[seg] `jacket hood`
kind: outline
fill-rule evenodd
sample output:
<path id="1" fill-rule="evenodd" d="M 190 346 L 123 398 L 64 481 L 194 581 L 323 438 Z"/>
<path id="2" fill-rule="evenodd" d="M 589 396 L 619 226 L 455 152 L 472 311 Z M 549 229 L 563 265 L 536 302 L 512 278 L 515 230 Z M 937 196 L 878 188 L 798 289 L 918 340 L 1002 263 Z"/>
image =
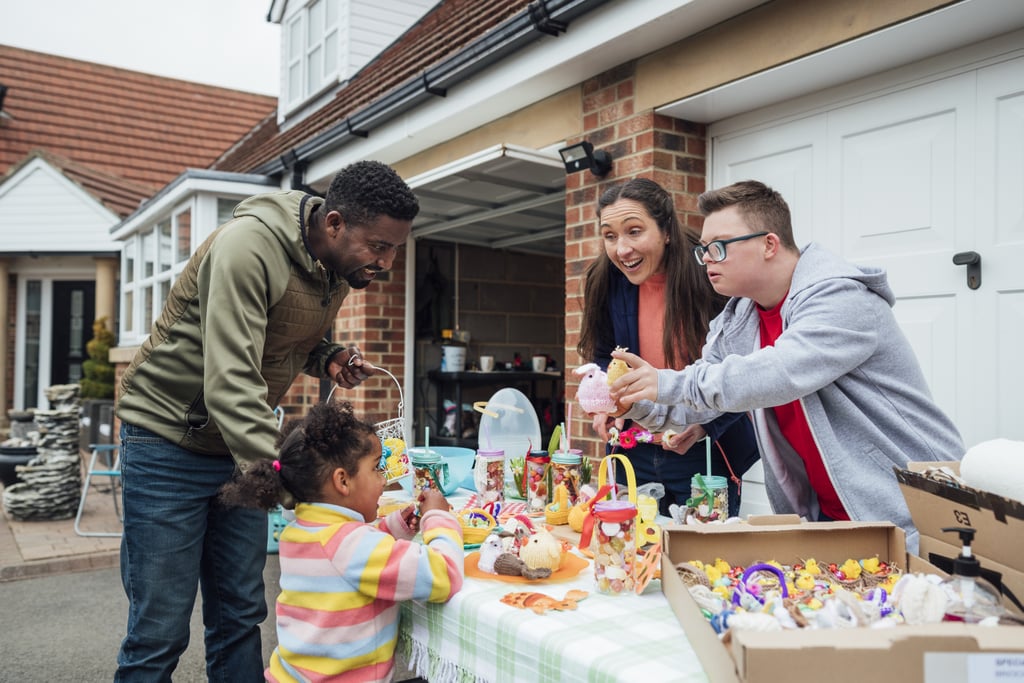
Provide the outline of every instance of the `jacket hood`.
<path id="1" fill-rule="evenodd" d="M 886 272 L 880 268 L 869 266 L 859 266 L 846 261 L 830 251 L 821 247 L 815 243 L 810 243 L 801 250 L 801 257 L 794 271 L 790 291 L 790 298 L 796 298 L 806 289 L 829 279 L 850 279 L 858 281 L 888 303 L 891 308 L 895 304 L 896 298 L 888 282 Z"/>
<path id="2" fill-rule="evenodd" d="M 278 240 L 292 261 L 312 276 L 316 276 L 319 268 L 306 245 L 306 240 L 313 215 L 323 204 L 323 199 L 300 191 L 283 191 L 257 195 L 244 200 L 235 207 L 233 214 L 235 218 L 251 217 L 261 222 Z"/>

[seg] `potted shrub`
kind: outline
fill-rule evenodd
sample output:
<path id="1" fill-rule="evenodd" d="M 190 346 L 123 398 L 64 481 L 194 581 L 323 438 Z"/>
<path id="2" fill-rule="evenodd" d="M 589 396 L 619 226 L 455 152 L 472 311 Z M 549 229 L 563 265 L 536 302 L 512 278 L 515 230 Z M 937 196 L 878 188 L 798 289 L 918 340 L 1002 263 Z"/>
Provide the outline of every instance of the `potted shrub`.
<path id="1" fill-rule="evenodd" d="M 86 351 L 89 358 L 83 362 L 83 378 L 79 381 L 82 406 L 82 415 L 80 425 L 80 448 L 87 449 L 90 443 L 108 443 L 112 441 L 109 431 L 104 434 L 101 428 L 104 424 L 111 428 L 113 401 L 115 386 L 115 367 L 109 362 L 109 351 L 116 341 L 115 335 L 107 326 L 107 316 L 96 320 L 93 325 L 93 337 L 86 345 Z"/>

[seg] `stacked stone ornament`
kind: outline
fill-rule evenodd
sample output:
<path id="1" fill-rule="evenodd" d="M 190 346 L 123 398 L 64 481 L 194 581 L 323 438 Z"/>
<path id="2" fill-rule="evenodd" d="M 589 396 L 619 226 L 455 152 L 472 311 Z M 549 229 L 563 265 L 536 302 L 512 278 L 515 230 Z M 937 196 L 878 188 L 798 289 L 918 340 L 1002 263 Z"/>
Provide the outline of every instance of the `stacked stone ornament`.
<path id="1" fill-rule="evenodd" d="M 79 415 L 78 384 L 52 385 L 46 389 L 46 395 L 54 409 L 35 411 L 37 457 L 16 469 L 21 481 L 3 491 L 3 508 L 12 518 L 20 520 L 55 520 L 72 518 L 76 513 L 81 493 L 81 472 L 78 445 Z"/>

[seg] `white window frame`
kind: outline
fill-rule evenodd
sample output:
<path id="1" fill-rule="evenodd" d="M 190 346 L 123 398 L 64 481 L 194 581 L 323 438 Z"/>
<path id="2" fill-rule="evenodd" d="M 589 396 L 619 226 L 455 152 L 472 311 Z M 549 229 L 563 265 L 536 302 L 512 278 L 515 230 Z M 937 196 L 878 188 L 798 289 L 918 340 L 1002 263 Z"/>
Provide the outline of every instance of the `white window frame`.
<path id="1" fill-rule="evenodd" d="M 122 339 L 140 339 L 148 335 L 153 323 L 162 310 L 167 295 L 174 281 L 183 270 L 196 247 L 195 238 L 194 202 L 190 198 L 144 226 L 125 241 L 122 253 L 120 334 Z M 181 257 L 176 253 L 180 236 L 181 216 L 189 214 L 188 252 Z M 152 271 L 147 273 L 147 248 L 152 250 Z"/>
<path id="2" fill-rule="evenodd" d="M 247 197 L 283 189 L 274 179 L 257 175 L 223 173 L 211 171 L 191 170 L 180 176 L 140 209 L 111 230 L 111 236 L 122 244 L 119 331 L 119 346 L 129 347 L 142 343 L 150 333 L 153 321 L 159 317 L 171 288 L 199 246 L 223 222 L 218 212 L 218 201 L 225 201 L 233 206 Z M 171 235 L 157 236 L 155 244 L 157 257 L 152 274 L 148 275 L 143 270 L 143 237 L 154 234 L 159 225 L 166 225 L 169 220 Z M 148 292 L 152 293 L 152 319 L 144 319 L 145 311 L 144 301 Z M 188 238 L 181 235 L 184 225 L 182 217 L 188 213 Z M 179 236 L 187 247 L 187 253 L 178 249 Z"/>
<path id="3" fill-rule="evenodd" d="M 314 0 L 284 22 L 283 100 L 286 110 L 292 110 L 338 82 L 341 69 L 341 11 L 340 0 Z M 314 20 L 320 26 L 313 26 Z"/>

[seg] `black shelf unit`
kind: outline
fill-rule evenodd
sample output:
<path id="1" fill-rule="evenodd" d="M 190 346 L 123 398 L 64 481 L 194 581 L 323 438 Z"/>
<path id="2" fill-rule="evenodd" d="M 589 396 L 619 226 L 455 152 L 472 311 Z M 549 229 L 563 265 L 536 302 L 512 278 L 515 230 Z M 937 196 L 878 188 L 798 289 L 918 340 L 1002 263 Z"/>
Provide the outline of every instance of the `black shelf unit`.
<path id="1" fill-rule="evenodd" d="M 561 387 L 564 378 L 561 372 L 553 371 L 538 372 L 513 370 L 447 372 L 432 370 L 427 373 L 427 377 L 437 388 L 437 399 L 436 412 L 438 425 L 444 424 L 444 398 L 451 396 L 459 411 L 463 405 L 462 396 L 463 387 L 491 387 L 495 391 L 508 387 L 517 388 L 528 397 L 540 417 L 542 399 L 549 399 L 555 411 L 554 420 L 556 424 L 560 420 L 561 408 Z M 431 444 L 476 448 L 478 442 L 477 438 L 465 439 L 431 433 Z M 546 386 L 550 382 L 550 392 L 543 395 L 538 394 L 538 386 Z M 541 418 L 542 433 L 551 429 Z"/>

